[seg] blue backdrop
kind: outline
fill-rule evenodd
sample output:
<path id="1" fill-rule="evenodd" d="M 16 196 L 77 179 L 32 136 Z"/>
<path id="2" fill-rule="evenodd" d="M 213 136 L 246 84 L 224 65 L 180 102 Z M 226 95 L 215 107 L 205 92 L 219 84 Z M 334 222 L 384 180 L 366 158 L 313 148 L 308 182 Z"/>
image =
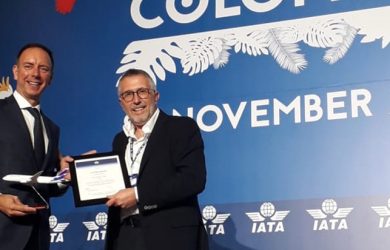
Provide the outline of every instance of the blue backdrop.
<path id="1" fill-rule="evenodd" d="M 207 159 L 207 187 L 200 197 L 205 226 L 210 236 L 212 249 L 389 249 L 390 203 L 389 169 L 390 85 L 390 7 L 388 1 L 324 0 L 313 1 L 295 0 L 242 1 L 222 0 L 174 1 L 133 0 L 107 1 L 78 0 L 32 1 L 13 0 L 0 2 L 1 41 L 0 46 L 0 98 L 12 93 L 6 82 L 14 86 L 11 69 L 19 48 L 27 42 L 42 42 L 53 50 L 55 58 L 54 80 L 43 98 L 43 111 L 61 126 L 61 150 L 64 154 L 77 155 L 91 149 L 101 152 L 110 151 L 112 138 L 122 128 L 123 114 L 117 101 L 116 86 L 119 75 L 128 68 L 135 67 L 149 71 L 156 80 L 161 97 L 159 105 L 166 113 L 193 117 L 202 129 Z M 102 249 L 105 236 L 107 207 L 103 206 L 74 208 L 72 189 L 63 197 L 53 200 L 53 215 L 50 220 L 52 249 Z"/>

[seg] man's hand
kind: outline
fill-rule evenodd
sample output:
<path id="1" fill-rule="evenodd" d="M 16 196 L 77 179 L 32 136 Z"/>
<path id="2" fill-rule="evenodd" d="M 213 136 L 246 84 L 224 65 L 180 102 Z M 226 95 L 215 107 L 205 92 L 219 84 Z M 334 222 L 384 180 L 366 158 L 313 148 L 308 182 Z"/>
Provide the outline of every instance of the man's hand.
<path id="1" fill-rule="evenodd" d="M 107 197 L 108 199 L 108 201 L 106 203 L 107 206 L 112 206 L 124 208 L 129 208 L 135 206 L 137 202 L 135 194 L 134 188 L 127 188 L 119 191 L 115 194 Z"/>
<path id="2" fill-rule="evenodd" d="M 63 156 L 61 153 L 59 157 L 60 159 L 60 172 L 62 172 L 64 171 L 68 173 L 64 176 L 64 179 L 70 181 L 71 179 L 71 177 L 69 171 L 68 171 L 70 163 L 74 161 L 74 159 L 70 156 Z M 81 154 L 84 155 L 96 154 L 98 152 L 95 150 L 91 150 Z"/>
<path id="3" fill-rule="evenodd" d="M 38 208 L 31 207 L 22 203 L 17 196 L 5 194 L 1 194 L 0 197 L 0 211 L 7 215 L 7 216 L 12 217 L 25 216 L 29 214 L 34 214 L 36 213 Z"/>

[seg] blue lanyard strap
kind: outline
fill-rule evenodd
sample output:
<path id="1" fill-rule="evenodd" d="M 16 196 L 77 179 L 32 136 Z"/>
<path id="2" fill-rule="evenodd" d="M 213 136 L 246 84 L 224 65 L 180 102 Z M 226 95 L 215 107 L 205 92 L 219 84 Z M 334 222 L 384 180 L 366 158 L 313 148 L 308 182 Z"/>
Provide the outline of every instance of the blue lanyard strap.
<path id="1" fill-rule="evenodd" d="M 148 139 L 148 137 L 146 137 L 144 141 L 136 153 L 134 157 L 133 158 L 134 150 L 134 145 L 135 139 L 133 138 L 131 138 L 130 145 L 130 156 L 131 164 L 130 169 L 132 169 L 134 165 L 135 161 L 144 147 L 146 146 Z M 138 177 L 138 172 L 137 174 L 133 174 L 129 175 L 130 182 L 131 186 L 132 187 L 136 186 Z"/>
<path id="2" fill-rule="evenodd" d="M 133 159 L 133 151 L 135 150 L 133 150 L 135 139 L 133 138 L 131 138 L 130 147 L 130 153 L 131 165 L 131 169 L 133 166 L 135 161 L 139 155 L 142 149 L 146 146 L 148 139 L 148 137 L 146 137 L 143 143 L 138 150 L 135 155 Z"/>

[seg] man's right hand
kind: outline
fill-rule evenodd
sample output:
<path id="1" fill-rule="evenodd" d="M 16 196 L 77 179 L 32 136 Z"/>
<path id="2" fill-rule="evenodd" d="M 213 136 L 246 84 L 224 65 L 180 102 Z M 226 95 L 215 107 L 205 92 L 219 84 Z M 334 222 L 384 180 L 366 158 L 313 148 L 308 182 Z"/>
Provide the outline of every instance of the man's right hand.
<path id="1" fill-rule="evenodd" d="M 29 214 L 33 214 L 37 213 L 37 208 L 31 207 L 22 203 L 17 196 L 5 194 L 0 194 L 0 211 L 10 217 L 12 217 L 25 216 Z"/>

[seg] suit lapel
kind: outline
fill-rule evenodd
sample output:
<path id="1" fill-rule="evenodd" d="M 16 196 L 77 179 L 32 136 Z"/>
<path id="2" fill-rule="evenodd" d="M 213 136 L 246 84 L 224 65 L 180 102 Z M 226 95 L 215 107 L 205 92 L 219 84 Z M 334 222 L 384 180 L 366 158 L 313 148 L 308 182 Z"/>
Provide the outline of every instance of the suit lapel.
<path id="1" fill-rule="evenodd" d="M 160 139 L 158 135 L 159 135 L 168 116 L 162 111 L 160 109 L 160 113 L 155 125 L 149 138 L 141 161 L 141 164 L 139 172 L 139 176 L 141 176 L 143 171 L 147 164 L 152 154 L 153 150 L 158 149 L 158 147 Z"/>
<path id="2" fill-rule="evenodd" d="M 26 122 L 21 110 L 13 96 L 12 95 L 9 99 L 9 118 L 14 121 L 10 123 L 12 124 L 16 124 L 14 129 L 19 130 L 19 133 L 15 133 L 21 136 L 19 137 L 25 139 L 29 142 L 28 145 L 31 152 L 33 152 L 33 144 L 31 140 L 31 138 Z"/>
<path id="3" fill-rule="evenodd" d="M 19 150 L 24 153 L 34 154 L 33 144 L 31 140 L 30 132 L 29 131 L 24 117 L 21 110 L 13 96 L 10 96 L 10 97 L 6 99 L 9 105 L 7 105 L 7 115 L 11 122 L 9 123 L 14 125 L 13 130 L 17 130 L 18 131 L 13 134 L 18 137 L 14 139 L 19 140 L 24 142 L 20 145 L 26 149 L 24 149 L 20 148 Z M 35 161 L 34 160 L 34 165 L 36 165 Z M 27 141 L 29 143 L 24 143 Z"/>
<path id="4" fill-rule="evenodd" d="M 44 159 L 43 164 L 41 167 L 41 170 L 45 170 L 48 165 L 49 158 L 48 156 L 53 154 L 52 150 L 53 151 L 54 150 L 53 145 L 53 133 L 49 125 L 50 123 L 49 119 L 45 116 L 43 112 L 41 110 L 41 114 L 45 128 L 48 139 L 48 145 L 47 152 Z"/>

